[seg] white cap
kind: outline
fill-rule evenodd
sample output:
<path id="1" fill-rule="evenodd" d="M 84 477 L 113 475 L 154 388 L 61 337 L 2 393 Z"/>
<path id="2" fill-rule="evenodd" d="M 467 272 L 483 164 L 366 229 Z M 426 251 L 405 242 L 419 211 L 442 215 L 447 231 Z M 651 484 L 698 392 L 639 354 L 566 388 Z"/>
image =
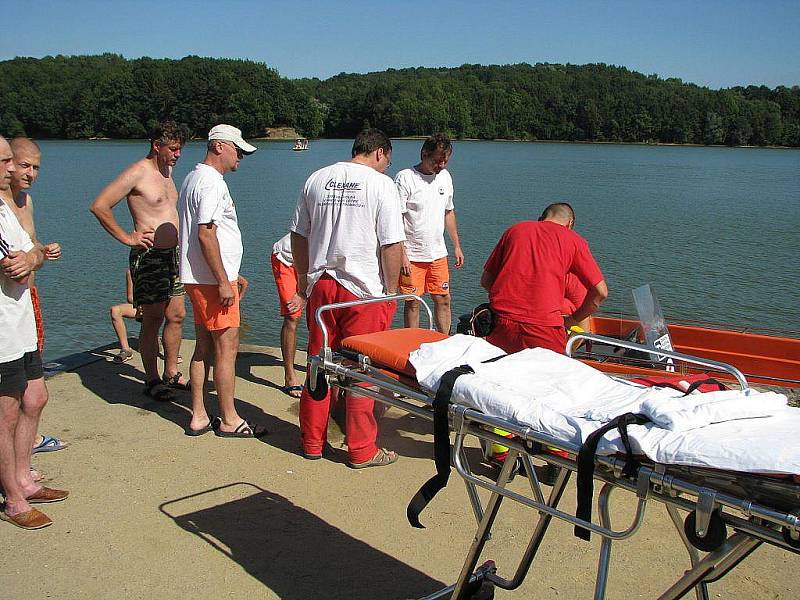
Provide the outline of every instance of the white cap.
<path id="1" fill-rule="evenodd" d="M 243 139 L 241 130 L 230 125 L 224 124 L 214 126 L 209 132 L 208 137 L 208 141 L 217 140 L 230 141 L 243 152 L 248 155 L 256 151 L 258 148 L 248 143 Z"/>

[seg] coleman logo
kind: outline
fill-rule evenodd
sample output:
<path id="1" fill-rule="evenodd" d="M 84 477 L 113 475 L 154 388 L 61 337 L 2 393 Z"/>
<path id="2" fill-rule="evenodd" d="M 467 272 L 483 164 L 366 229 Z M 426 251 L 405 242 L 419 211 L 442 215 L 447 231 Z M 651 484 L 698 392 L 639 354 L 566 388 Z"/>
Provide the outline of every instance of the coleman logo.
<path id="1" fill-rule="evenodd" d="M 360 182 L 339 182 L 332 179 L 326 183 L 325 188 L 326 191 L 336 190 L 337 191 L 345 191 L 360 190 Z"/>

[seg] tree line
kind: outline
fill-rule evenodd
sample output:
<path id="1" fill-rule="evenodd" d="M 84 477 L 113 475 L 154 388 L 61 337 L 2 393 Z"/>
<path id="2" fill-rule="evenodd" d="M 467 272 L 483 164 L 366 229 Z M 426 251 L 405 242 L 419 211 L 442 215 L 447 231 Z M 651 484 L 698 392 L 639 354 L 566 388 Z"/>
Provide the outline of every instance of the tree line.
<path id="1" fill-rule="evenodd" d="M 0 62 L 0 132 L 9 135 L 26 135 L 36 138 L 145 138 L 153 125 L 162 120 L 171 119 L 187 125 L 192 135 L 202 136 L 214 125 L 222 122 L 234 123 L 251 137 L 278 123 L 288 125 L 316 136 L 323 129 L 319 104 L 297 85 L 263 64 L 245 60 L 213 59 L 190 56 L 179 60 L 146 58 L 127 60 L 118 55 L 105 54 L 98 56 L 58 56 L 39 59 L 21 58 Z"/>
<path id="2" fill-rule="evenodd" d="M 800 88 L 753 86 L 714 90 L 672 78 L 665 79 L 606 64 L 466 65 L 455 68 L 411 68 L 364 74 L 342 74 L 326 79 L 286 79 L 261 62 L 189 56 L 179 60 L 142 58 L 131 60 L 112 54 L 96 56 L 21 58 L 0 62 L 0 132 L 9 135 L 27 135 L 39 138 L 142 138 L 155 122 L 169 118 L 189 125 L 192 135 L 201 136 L 219 121 L 236 124 L 249 137 L 261 137 L 268 127 L 289 126 L 308 137 L 352 137 L 365 126 L 379 127 L 395 138 L 444 131 L 457 138 L 590 141 L 800 146 Z"/>

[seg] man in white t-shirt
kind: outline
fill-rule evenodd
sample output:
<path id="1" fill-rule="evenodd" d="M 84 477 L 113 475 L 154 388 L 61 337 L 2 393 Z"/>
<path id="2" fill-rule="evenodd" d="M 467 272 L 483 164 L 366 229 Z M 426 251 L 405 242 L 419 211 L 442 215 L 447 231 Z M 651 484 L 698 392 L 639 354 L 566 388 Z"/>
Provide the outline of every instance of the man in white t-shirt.
<path id="1" fill-rule="evenodd" d="M 48 397 L 43 375 L 41 356 L 38 350 L 35 320 L 28 282 L 30 274 L 42 265 L 44 258 L 42 250 L 35 245 L 10 208 L 0 200 L 0 482 L 6 502 L 0 518 L 24 529 L 38 529 L 53 524 L 49 517 L 31 506 L 37 503 L 62 501 L 67 498 L 69 492 L 44 487 L 35 482 L 31 474 L 31 453 L 40 415 Z M 6 140 L 0 136 L 0 191 L 8 191 L 15 168 L 11 148 Z"/>
<path id="2" fill-rule="evenodd" d="M 354 141 L 351 161 L 336 163 L 312 173 L 303 187 L 290 228 L 294 261 L 298 276 L 298 295 L 289 302 L 289 310 L 298 310 L 307 297 L 308 355 L 318 354 L 323 346 L 322 333 L 314 318 L 316 309 L 322 305 L 396 293 L 402 257 L 402 243 L 404 236 L 397 190 L 391 179 L 383 174 L 390 164 L 392 145 L 388 137 L 376 128 L 360 132 Z M 397 461 L 397 454 L 376 446 L 378 429 L 371 398 L 348 394 L 346 408 L 346 432 L 350 467 L 357 468 L 387 465 Z M 335 349 L 343 337 L 386 330 L 396 309 L 394 303 L 386 302 L 341 309 L 325 315 L 330 344 Z M 313 400 L 306 387 L 300 398 L 300 428 L 304 456 L 309 459 L 321 459 L 326 440 L 327 425 L 331 407 L 331 391 L 320 401 Z"/>
<path id="3" fill-rule="evenodd" d="M 262 426 L 249 423 L 239 416 L 234 405 L 235 379 L 235 363 L 239 342 L 240 315 L 239 302 L 247 282 L 239 273 L 243 249 L 234 203 L 223 177 L 225 173 L 237 170 L 241 159 L 258 149 L 242 139 L 241 131 L 233 126 L 222 124 L 214 127 L 209 131 L 206 156 L 186 177 L 181 187 L 178 204 L 180 232 L 180 278 L 192 303 L 196 334 L 196 344 L 190 367 L 192 418 L 184 433 L 194 437 L 212 430 L 220 437 L 260 437 L 267 432 Z M 214 419 L 209 418 L 204 401 L 204 391 L 212 356 L 214 365 L 214 383 L 219 402 L 220 416 Z"/>
<path id="4" fill-rule="evenodd" d="M 459 239 L 453 201 L 454 193 L 452 179 L 446 167 L 452 155 L 452 147 L 449 137 L 440 133 L 430 137 L 423 143 L 419 163 L 414 167 L 400 171 L 395 178 L 401 202 L 406 238 L 400 282 L 400 293 L 422 295 L 429 292 L 434 303 L 435 326 L 440 332 L 449 333 L 451 322 L 449 273 L 444 235 L 445 229 L 453 243 L 456 269 L 463 265 L 464 258 Z M 405 301 L 404 319 L 406 327 L 419 327 L 419 303 L 415 300 Z"/>
<path id="5" fill-rule="evenodd" d="M 302 314 L 302 308 L 290 311 L 288 307 L 298 292 L 297 274 L 294 264 L 291 246 L 291 235 L 288 233 L 273 245 L 273 252 L 271 258 L 271 265 L 273 276 L 275 280 L 280 304 L 280 314 L 283 318 L 283 322 L 280 335 L 282 356 L 284 369 L 284 384 L 282 391 L 292 398 L 299 399 L 302 392 L 303 386 L 298 384 L 298 380 L 294 365 L 297 342 L 297 327 Z"/>

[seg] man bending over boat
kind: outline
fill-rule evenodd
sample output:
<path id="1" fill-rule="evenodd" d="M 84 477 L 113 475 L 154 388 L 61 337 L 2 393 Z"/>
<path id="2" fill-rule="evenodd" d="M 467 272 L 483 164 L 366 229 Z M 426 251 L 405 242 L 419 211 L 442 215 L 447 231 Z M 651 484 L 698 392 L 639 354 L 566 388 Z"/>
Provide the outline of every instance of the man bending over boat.
<path id="1" fill-rule="evenodd" d="M 185 129 L 170 121 L 161 124 L 151 135 L 149 152 L 146 157 L 130 165 L 97 196 L 90 209 L 104 227 L 115 239 L 131 248 L 129 260 L 134 289 L 133 294 L 134 307 L 142 306 L 142 322 L 139 345 L 146 378 L 145 393 L 157 400 L 168 401 L 175 399 L 174 392 L 169 388 L 186 389 L 186 381 L 177 369 L 177 359 L 181 341 L 183 320 L 185 316 L 184 289 L 179 280 L 178 265 L 178 218 L 177 207 L 178 193 L 172 177 L 172 170 L 180 156 L 186 137 Z M 125 196 L 134 222 L 134 231 L 127 233 L 114 218 L 113 209 Z M 160 377 L 157 363 L 159 329 L 166 318 L 163 334 L 164 350 L 164 374 Z"/>
<path id="2" fill-rule="evenodd" d="M 484 266 L 480 284 L 489 292 L 490 305 L 495 315 L 495 325 L 486 340 L 510 353 L 527 348 L 544 347 L 564 354 L 566 342 L 566 329 L 583 321 L 596 311 L 608 295 L 607 285 L 586 240 L 573 231 L 575 216 L 572 207 L 566 203 L 554 203 L 547 207 L 538 221 L 523 221 L 506 230 Z M 562 316 L 562 305 L 565 298 L 565 283 L 570 272 L 588 289 L 583 303 L 569 316 Z"/>

